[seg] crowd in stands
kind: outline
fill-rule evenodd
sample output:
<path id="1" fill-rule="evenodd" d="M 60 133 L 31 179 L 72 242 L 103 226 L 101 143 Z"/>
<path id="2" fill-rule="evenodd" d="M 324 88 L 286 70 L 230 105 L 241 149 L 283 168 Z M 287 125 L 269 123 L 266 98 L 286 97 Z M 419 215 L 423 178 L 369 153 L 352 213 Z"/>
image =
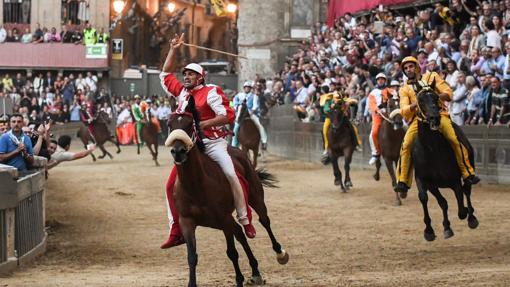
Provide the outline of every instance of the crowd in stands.
<path id="1" fill-rule="evenodd" d="M 337 19 L 332 27 L 319 23 L 312 27 L 311 36 L 296 53 L 289 57 L 282 70 L 269 81 L 268 97 L 277 97 L 279 102 L 293 103 L 303 121 L 321 121 L 324 117 L 319 104 L 319 95 L 336 90 L 341 91 L 360 103 L 351 115 L 360 121 L 370 121 L 370 113 L 367 107 L 367 95 L 377 86 L 375 76 L 382 72 L 387 78 L 386 84 L 397 80 L 401 85 L 406 79 L 401 66 L 401 60 L 407 56 L 417 57 L 422 72 L 435 71 L 444 78 L 453 90 L 453 99 L 449 104 L 449 111 L 457 125 L 509 125 L 510 57 L 510 1 L 495 1 L 489 2 L 454 0 L 447 7 L 438 2 L 432 6 L 414 7 L 415 11 L 406 12 L 390 10 L 386 7 L 372 11 L 364 16 L 354 17 L 349 13 Z"/>
<path id="2" fill-rule="evenodd" d="M 86 22 L 82 30 L 76 26 L 69 30 L 68 25 L 63 25 L 59 33 L 55 27 L 49 29 L 46 27 L 41 28 L 39 23 L 37 23 L 35 31 L 32 33 L 28 27 L 23 31 L 19 31 L 16 27 L 7 30 L 0 24 L 0 43 L 11 42 L 18 42 L 27 44 L 30 43 L 69 43 L 90 45 L 93 44 L 106 44 L 109 40 L 109 34 L 105 32 L 104 28 L 100 28 L 98 32 L 89 22 Z"/>

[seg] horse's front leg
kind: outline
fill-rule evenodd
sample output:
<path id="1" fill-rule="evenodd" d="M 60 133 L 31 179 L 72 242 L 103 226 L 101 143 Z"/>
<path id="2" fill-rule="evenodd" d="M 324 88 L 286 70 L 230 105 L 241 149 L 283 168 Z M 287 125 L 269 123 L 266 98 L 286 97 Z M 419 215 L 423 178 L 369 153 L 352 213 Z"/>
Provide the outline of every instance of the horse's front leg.
<path id="1" fill-rule="evenodd" d="M 345 174 L 345 179 L 344 184 L 345 182 L 345 187 L 348 189 L 353 186 L 350 176 L 350 165 L 352 161 L 352 155 L 354 151 L 354 149 L 352 148 L 347 148 L 344 152 L 345 156 L 344 167 L 346 176 Z"/>
<path id="2" fill-rule="evenodd" d="M 427 187 L 422 183 L 420 179 L 416 178 L 416 181 L 419 192 L 419 199 L 422 205 L 424 213 L 424 222 L 426 226 L 425 230 L 424 231 L 424 237 L 427 241 L 431 241 L 435 240 L 436 237 L 433 229 L 431 225 L 431 220 L 428 209 L 428 202 Z"/>
<path id="3" fill-rule="evenodd" d="M 438 203 L 442 210 L 443 214 L 443 216 L 444 238 L 447 239 L 453 236 L 454 236 L 454 234 L 450 226 L 450 222 L 448 218 L 448 205 L 447 201 L 441 194 L 438 188 L 431 188 L 430 191 L 436 198 Z"/>
<path id="4" fill-rule="evenodd" d="M 197 287 L 196 276 L 196 267 L 198 263 L 198 256 L 196 252 L 196 239 L 195 235 L 196 225 L 192 219 L 180 217 L 180 224 L 187 247 L 187 256 L 189 268 L 189 276 L 188 287 Z"/>
<path id="5" fill-rule="evenodd" d="M 393 162 L 392 160 L 388 158 L 384 158 L 385 164 L 386 166 L 391 179 L 392 184 L 392 188 L 394 188 L 396 185 L 396 180 L 395 171 L 393 166 Z M 402 202 L 398 194 L 399 193 L 393 192 L 395 195 L 394 207 L 395 206 L 400 206 Z"/>
<path id="6" fill-rule="evenodd" d="M 375 166 L 376 164 L 376 170 L 373 176 L 373 178 L 377 181 L 381 180 L 380 179 L 380 173 L 381 163 L 380 156 L 376 161 Z"/>
<path id="7" fill-rule="evenodd" d="M 235 225 L 237 225 L 231 216 L 228 217 L 231 217 L 226 219 L 226 223 L 223 229 L 227 245 L 227 253 L 226 251 L 228 257 L 231 261 L 234 267 L 236 275 L 236 286 L 243 286 L 244 278 L 240 269 L 238 259 L 239 259 L 239 255 L 236 249 L 234 239 L 234 229 Z"/>
<path id="8" fill-rule="evenodd" d="M 347 191 L 342 181 L 342 176 L 341 172 L 339 168 L 338 162 L 338 158 L 337 156 L 333 156 L 332 159 L 332 166 L 335 179 L 334 182 L 335 185 L 340 185 L 342 192 L 346 192 Z"/>

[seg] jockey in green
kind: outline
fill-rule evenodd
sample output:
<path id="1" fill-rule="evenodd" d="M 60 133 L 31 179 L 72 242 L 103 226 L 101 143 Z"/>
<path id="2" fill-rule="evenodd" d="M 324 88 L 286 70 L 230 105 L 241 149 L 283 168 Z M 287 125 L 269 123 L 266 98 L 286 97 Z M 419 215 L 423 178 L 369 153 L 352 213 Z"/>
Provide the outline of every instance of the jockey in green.
<path id="1" fill-rule="evenodd" d="M 135 102 L 132 106 L 132 114 L 135 120 L 136 130 L 137 144 L 143 144 L 142 133 L 141 135 L 143 125 L 142 120 L 144 120 L 144 116 L 141 110 L 140 105 L 140 95 L 136 95 L 134 96 Z"/>

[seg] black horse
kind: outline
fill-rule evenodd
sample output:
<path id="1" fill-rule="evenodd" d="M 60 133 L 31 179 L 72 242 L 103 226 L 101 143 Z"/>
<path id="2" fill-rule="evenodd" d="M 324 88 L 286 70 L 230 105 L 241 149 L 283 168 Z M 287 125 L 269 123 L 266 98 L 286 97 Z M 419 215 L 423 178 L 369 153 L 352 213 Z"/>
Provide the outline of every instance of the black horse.
<path id="1" fill-rule="evenodd" d="M 346 192 L 349 188 L 353 186 L 350 177 L 350 165 L 353 153 L 356 147 L 356 139 L 348 117 L 345 114 L 345 103 L 339 102 L 341 103 L 336 103 L 330 113 L 331 125 L 326 136 L 327 136 L 330 144 L 330 155 L 335 179 L 334 184 L 336 185 L 340 185 L 343 192 Z M 340 156 L 344 156 L 345 181 L 342 183 L 342 174 L 339 168 L 338 161 Z"/>
<path id="2" fill-rule="evenodd" d="M 455 193 L 458 206 L 458 218 L 463 219 L 468 218 L 468 226 L 472 229 L 476 228 L 479 223 L 474 214 L 474 209 L 471 203 L 471 184 L 466 184 L 462 185 L 461 182 L 462 177 L 455 157 L 454 152 L 446 138 L 438 131 L 441 120 L 449 120 L 440 116 L 439 98 L 432 88 L 426 87 L 417 94 L 418 106 L 418 113 L 422 119 L 418 123 L 418 136 L 412 148 L 412 160 L 414 164 L 416 182 L 419 192 L 419 198 L 424 210 L 424 220 L 426 227 L 424 231 L 424 236 L 427 241 L 433 241 L 436 237 L 432 227 L 427 205 L 428 199 L 427 190 L 433 194 L 442 210 L 443 216 L 444 238 L 447 239 L 454 235 L 448 219 L 448 205 L 447 201 L 440 193 L 439 188 L 451 188 Z M 459 127 L 453 124 L 460 142 L 464 144 L 468 150 L 469 154 L 469 159 L 474 168 L 474 162 L 473 149 Z M 467 209 L 464 204 L 464 196 L 466 196 L 467 202 Z"/>

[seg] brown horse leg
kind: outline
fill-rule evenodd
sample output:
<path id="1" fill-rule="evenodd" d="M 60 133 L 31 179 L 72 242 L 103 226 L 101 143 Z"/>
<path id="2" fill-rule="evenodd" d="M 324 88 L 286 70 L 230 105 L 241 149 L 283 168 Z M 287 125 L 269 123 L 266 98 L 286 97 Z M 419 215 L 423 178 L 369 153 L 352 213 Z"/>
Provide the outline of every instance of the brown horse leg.
<path id="1" fill-rule="evenodd" d="M 276 239 L 272 231 L 270 223 L 270 217 L 269 219 L 267 208 L 262 197 L 262 192 L 258 192 L 254 191 L 256 189 L 250 189 L 250 205 L 256 212 L 259 216 L 259 221 L 266 230 L 270 238 L 272 245 L 273 250 L 277 253 L 277 261 L 283 265 L 287 263 L 289 259 L 288 253 L 283 249 L 281 245 Z"/>
<path id="2" fill-rule="evenodd" d="M 345 179 L 344 183 L 346 188 L 349 189 L 353 186 L 353 185 L 350 178 L 350 166 L 352 159 L 352 155 L 354 151 L 354 147 L 350 148 L 348 148 L 344 151 L 345 157 L 344 169 L 346 176 L 345 174 Z"/>
<path id="3" fill-rule="evenodd" d="M 257 166 L 257 162 L 259 149 L 258 146 L 256 147 L 252 150 L 253 152 L 253 168 L 255 169 Z"/>
<path id="4" fill-rule="evenodd" d="M 117 139 L 115 138 L 114 140 L 114 137 L 112 137 L 107 140 L 114 144 L 117 148 L 117 149 L 116 153 L 119 154 L 121 152 L 119 143 Z"/>
<path id="5" fill-rule="evenodd" d="M 381 157 L 377 158 L 375 165 L 376 163 L 376 170 L 373 176 L 373 178 L 377 181 L 381 180 L 380 179 L 380 171 L 381 163 L 380 158 Z"/>
<path id="6" fill-rule="evenodd" d="M 159 162 L 158 161 L 158 142 L 156 141 L 154 145 L 155 153 L 155 160 L 156 166 L 160 166 Z"/>
<path id="7" fill-rule="evenodd" d="M 347 191 L 342 181 L 342 176 L 341 172 L 339 168 L 338 162 L 338 158 L 337 156 L 333 156 L 332 159 L 332 166 L 334 174 L 335 179 L 334 184 L 338 186 L 339 184 L 343 193 Z"/>
<path id="8" fill-rule="evenodd" d="M 103 154 L 100 156 L 98 156 L 99 159 L 103 159 L 107 154 L 107 152 L 103 145 L 101 144 L 102 145 L 98 145 L 98 146 L 102 152 Z"/>
<path id="9" fill-rule="evenodd" d="M 155 161 L 156 165 L 157 166 L 158 166 L 157 157 L 157 156 L 152 148 L 152 145 L 154 145 L 150 143 L 146 143 L 147 146 L 150 151 L 151 155 L 152 155 L 152 159 Z"/>
<path id="10" fill-rule="evenodd" d="M 387 158 L 384 158 L 385 164 L 389 174 L 391 178 L 393 189 L 396 185 L 396 178 L 392 160 Z M 401 204 L 402 203 L 398 193 L 395 192 L 395 196 L 396 198 L 394 202 L 394 206 L 400 206 Z"/>
<path id="11" fill-rule="evenodd" d="M 180 217 L 179 221 L 187 247 L 187 254 L 189 270 L 189 276 L 188 287 L 197 287 L 196 278 L 196 267 L 198 263 L 198 256 L 196 252 L 196 237 L 195 235 L 196 225 L 193 220 L 188 218 Z"/>
<path id="12" fill-rule="evenodd" d="M 233 229 L 234 235 L 237 240 L 242 246 L 249 260 L 250 267 L 252 268 L 252 278 L 248 282 L 252 285 L 263 285 L 264 283 L 259 271 L 258 266 L 258 262 L 253 253 L 250 247 L 242 229 L 232 218 L 232 223 L 234 224 Z M 237 282 L 238 286 L 243 286 L 242 283 Z"/>
<path id="13" fill-rule="evenodd" d="M 234 237 L 233 232 L 233 225 L 231 224 L 228 225 L 232 225 L 232 226 L 225 227 L 223 230 L 227 245 L 227 250 L 226 252 L 228 257 L 232 262 L 235 270 L 236 276 L 236 285 L 239 286 L 243 286 L 244 278 L 240 269 L 238 259 L 239 259 L 239 255 L 235 247 Z M 235 224 L 235 223 L 231 217 L 233 224 Z"/>

